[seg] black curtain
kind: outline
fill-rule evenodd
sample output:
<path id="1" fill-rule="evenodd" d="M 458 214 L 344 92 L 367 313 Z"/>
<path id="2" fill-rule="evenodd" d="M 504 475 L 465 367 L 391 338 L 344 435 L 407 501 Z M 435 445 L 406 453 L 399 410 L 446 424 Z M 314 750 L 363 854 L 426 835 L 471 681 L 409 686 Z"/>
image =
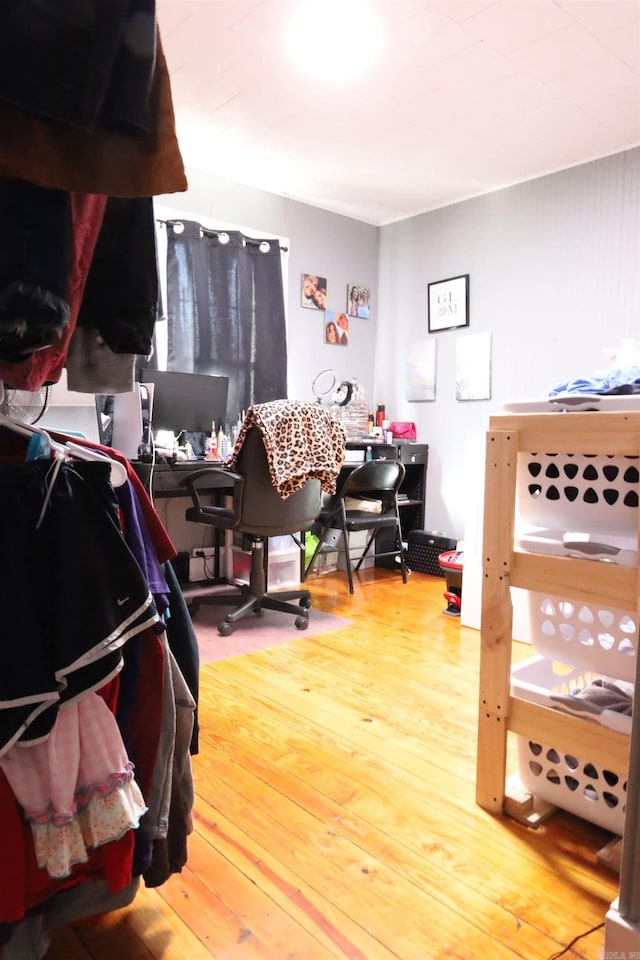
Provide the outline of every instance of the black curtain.
<path id="1" fill-rule="evenodd" d="M 167 278 L 168 370 L 229 376 L 228 423 L 234 423 L 240 411 L 253 404 L 287 397 L 285 320 L 280 247 L 278 241 L 261 241 L 246 237 L 238 231 L 212 232 L 192 220 L 167 223 Z"/>

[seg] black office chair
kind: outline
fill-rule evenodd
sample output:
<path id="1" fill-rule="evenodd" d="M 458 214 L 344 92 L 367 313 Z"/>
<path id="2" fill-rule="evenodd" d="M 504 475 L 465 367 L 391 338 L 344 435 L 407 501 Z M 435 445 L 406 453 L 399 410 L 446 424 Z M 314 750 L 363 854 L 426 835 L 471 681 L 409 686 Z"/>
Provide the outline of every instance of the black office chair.
<path id="1" fill-rule="evenodd" d="M 404 584 L 407 580 L 407 571 L 402 540 L 397 495 L 405 474 L 405 467 L 400 461 L 372 460 L 359 465 L 348 475 L 335 496 L 325 500 L 318 518 L 320 529 L 318 535 L 319 541 L 305 571 L 309 571 L 329 529 L 341 530 L 341 547 L 344 553 L 350 593 L 354 593 L 349 536 L 350 532 L 372 530 L 362 555 L 358 559 L 354 569 L 358 571 L 373 543 L 375 559 L 388 556 L 398 557 Z M 346 500 L 377 501 L 381 502 L 381 511 L 377 513 L 346 504 Z M 376 551 L 377 536 L 383 530 L 389 531 L 392 548 Z"/>
<path id="2" fill-rule="evenodd" d="M 307 629 L 311 599 L 309 591 L 304 589 L 267 593 L 265 575 L 265 546 L 269 537 L 297 534 L 310 528 L 318 515 L 321 504 L 321 487 L 319 479 L 308 479 L 304 487 L 283 500 L 273 486 L 262 435 L 256 427 L 248 431 L 237 459 L 235 472 L 222 467 L 200 468 L 180 481 L 190 492 L 194 505 L 186 511 L 186 520 L 211 525 L 222 530 L 236 530 L 247 536 L 252 542 L 250 579 L 249 585 L 235 587 L 235 593 L 210 592 L 188 596 L 193 614 L 201 602 L 227 606 L 239 603 L 218 626 L 218 632 L 223 636 L 231 635 L 236 621 L 250 613 L 258 613 L 263 609 L 270 609 L 294 615 L 297 629 Z M 229 507 L 202 504 L 197 485 L 204 484 L 213 472 L 229 481 L 229 492 L 233 499 L 233 505 Z"/>

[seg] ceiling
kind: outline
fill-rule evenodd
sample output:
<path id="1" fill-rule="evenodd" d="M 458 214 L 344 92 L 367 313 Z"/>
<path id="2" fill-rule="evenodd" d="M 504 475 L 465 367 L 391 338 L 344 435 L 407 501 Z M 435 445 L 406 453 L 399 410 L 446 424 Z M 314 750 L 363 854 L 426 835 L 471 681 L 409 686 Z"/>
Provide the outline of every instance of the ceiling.
<path id="1" fill-rule="evenodd" d="M 223 178 L 265 190 L 378 226 L 640 145 L 640 0 L 376 0 L 364 1 L 382 21 L 384 44 L 378 64 L 357 79 L 346 80 L 327 54 L 327 69 L 318 80 L 297 69 L 286 48 L 284 34 L 291 17 L 306 0 L 157 0 L 157 17 L 170 72 L 179 141 L 186 166 Z M 342 62 L 358 57 L 359 34 L 356 30 Z M 324 11 L 336 0 L 324 0 Z"/>

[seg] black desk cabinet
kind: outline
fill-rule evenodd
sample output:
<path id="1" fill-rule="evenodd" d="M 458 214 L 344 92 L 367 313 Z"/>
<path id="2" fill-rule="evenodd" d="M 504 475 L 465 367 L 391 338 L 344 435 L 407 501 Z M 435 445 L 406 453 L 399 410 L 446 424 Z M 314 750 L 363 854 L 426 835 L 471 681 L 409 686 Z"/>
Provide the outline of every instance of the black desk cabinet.
<path id="1" fill-rule="evenodd" d="M 374 443 L 363 441 L 349 441 L 346 446 L 348 450 L 363 450 L 367 457 L 367 448 L 371 448 L 372 459 L 390 459 L 399 460 L 405 465 L 405 476 L 399 492 L 399 501 L 402 535 L 405 542 L 410 531 L 424 529 L 426 484 L 429 448 L 428 444 L 395 442 L 391 444 Z M 394 557 L 383 557 L 376 562 L 378 566 L 395 568 Z M 390 535 L 390 531 L 382 530 L 378 535 L 380 551 L 392 548 L 384 545 L 384 538 Z M 353 469 L 356 464 L 352 462 L 346 462 L 343 470 Z"/>

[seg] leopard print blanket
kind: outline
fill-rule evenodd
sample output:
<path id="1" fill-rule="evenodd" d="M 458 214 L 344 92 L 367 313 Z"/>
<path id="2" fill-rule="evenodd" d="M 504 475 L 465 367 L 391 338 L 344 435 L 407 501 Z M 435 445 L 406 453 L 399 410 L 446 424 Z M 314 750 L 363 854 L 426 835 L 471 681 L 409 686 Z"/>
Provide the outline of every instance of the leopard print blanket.
<path id="1" fill-rule="evenodd" d="M 254 405 L 248 409 L 232 453 L 225 465 L 232 469 L 236 466 L 239 453 L 249 430 L 255 427 L 261 431 L 273 484 L 283 500 L 304 486 L 308 479 L 320 479 L 322 490 L 330 494 L 335 493 L 337 478 L 343 463 L 345 454 L 346 434 L 343 425 L 319 403 L 282 399 Z"/>

